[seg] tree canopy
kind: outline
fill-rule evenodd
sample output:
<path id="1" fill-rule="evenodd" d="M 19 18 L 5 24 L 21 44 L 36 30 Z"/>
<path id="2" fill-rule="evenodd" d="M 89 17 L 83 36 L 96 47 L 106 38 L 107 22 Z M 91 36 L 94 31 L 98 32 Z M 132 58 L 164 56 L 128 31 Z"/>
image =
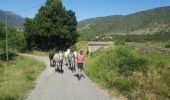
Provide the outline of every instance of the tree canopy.
<path id="1" fill-rule="evenodd" d="M 25 33 L 27 44 L 30 49 L 33 47 L 38 49 L 41 50 L 46 50 L 46 51 L 51 49 L 62 50 L 67 48 L 71 46 L 76 43 L 78 36 L 78 34 L 76 30 L 77 24 L 77 22 L 75 14 L 72 10 L 66 10 L 64 6 L 62 4 L 61 0 L 47 0 L 46 4 L 40 8 L 38 12 L 35 16 L 35 18 L 31 19 L 26 18 L 24 26 Z"/>

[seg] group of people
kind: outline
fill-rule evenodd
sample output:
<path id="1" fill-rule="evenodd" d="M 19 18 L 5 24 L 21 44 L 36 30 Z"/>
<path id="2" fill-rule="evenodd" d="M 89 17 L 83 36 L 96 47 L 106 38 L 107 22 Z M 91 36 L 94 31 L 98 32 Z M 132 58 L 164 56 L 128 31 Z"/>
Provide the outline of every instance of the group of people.
<path id="1" fill-rule="evenodd" d="M 75 52 L 77 51 L 73 52 L 70 52 L 70 49 L 67 50 L 67 51 L 63 53 L 61 52 L 56 53 L 54 52 L 50 52 L 49 54 L 50 64 L 51 66 L 55 66 L 56 70 L 57 69 L 61 68 L 59 69 L 62 70 L 63 62 L 65 62 L 65 64 L 69 67 L 74 68 L 72 69 L 76 70 L 76 65 L 77 67 L 79 72 L 79 76 L 83 76 L 83 72 L 84 66 L 85 56 L 83 52 L 84 51 L 79 51 L 79 53 Z"/>

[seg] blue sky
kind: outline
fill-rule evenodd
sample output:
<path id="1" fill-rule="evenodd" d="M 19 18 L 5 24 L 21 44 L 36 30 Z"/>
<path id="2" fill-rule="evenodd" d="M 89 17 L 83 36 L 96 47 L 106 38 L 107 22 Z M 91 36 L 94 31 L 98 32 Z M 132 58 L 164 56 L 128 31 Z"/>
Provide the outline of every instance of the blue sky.
<path id="1" fill-rule="evenodd" d="M 70 9 L 77 13 L 76 14 L 78 21 L 83 20 L 89 18 L 104 16 L 113 15 L 124 15 L 141 11 L 148 9 L 153 9 L 151 8 L 166 6 L 170 6 L 170 0 L 61 0 L 63 1 L 63 5 L 67 8 L 65 9 Z M 0 7 L 1 10 L 17 12 L 16 13 L 24 17 L 28 17 L 33 18 L 42 4 L 46 1 L 44 0 L 1 0 Z M 32 7 L 34 8 L 25 11 L 22 10 L 29 8 L 30 8 Z M 19 13 L 18 11 L 23 11 Z"/>

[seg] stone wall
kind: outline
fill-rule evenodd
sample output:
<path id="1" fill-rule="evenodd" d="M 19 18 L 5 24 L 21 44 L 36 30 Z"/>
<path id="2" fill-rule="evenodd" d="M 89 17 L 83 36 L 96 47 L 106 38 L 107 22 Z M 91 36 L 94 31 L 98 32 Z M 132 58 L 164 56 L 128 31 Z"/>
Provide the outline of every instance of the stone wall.
<path id="1" fill-rule="evenodd" d="M 100 49 L 102 48 L 106 48 L 113 47 L 115 46 L 113 42 L 89 42 L 88 47 L 89 53 L 91 53 L 95 52 Z"/>

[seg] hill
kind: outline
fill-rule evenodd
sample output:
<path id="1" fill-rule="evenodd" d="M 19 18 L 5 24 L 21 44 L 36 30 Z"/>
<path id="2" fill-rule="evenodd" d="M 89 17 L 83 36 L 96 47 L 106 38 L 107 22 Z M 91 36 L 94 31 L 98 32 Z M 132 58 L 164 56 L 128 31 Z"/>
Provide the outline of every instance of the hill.
<path id="1" fill-rule="evenodd" d="M 170 26 L 169 28 L 170 22 L 170 6 L 166 6 L 168 7 L 161 7 L 143 11 L 127 15 L 114 15 L 110 16 L 93 18 L 81 21 L 78 24 L 78 31 L 81 35 L 82 36 L 88 38 L 86 37 L 91 37 L 99 35 L 114 34 L 136 34 L 150 34 L 159 33 L 163 30 L 166 31 L 170 31 Z"/>
<path id="2" fill-rule="evenodd" d="M 22 28 L 23 27 L 24 19 L 24 18 L 12 12 L 0 10 L 0 22 L 5 23 L 6 16 L 4 15 L 9 14 L 8 17 L 8 25 L 11 27 Z"/>

